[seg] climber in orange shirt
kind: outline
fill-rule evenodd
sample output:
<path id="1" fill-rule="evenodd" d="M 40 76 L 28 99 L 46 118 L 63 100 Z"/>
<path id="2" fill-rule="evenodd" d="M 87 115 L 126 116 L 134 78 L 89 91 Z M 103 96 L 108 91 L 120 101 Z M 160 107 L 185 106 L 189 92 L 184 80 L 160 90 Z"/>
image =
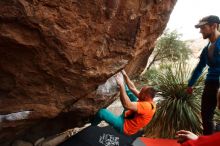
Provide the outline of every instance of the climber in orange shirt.
<path id="1" fill-rule="evenodd" d="M 120 99 L 123 106 L 125 110 L 124 111 L 121 116 L 117 116 L 112 113 L 107 109 L 103 109 L 99 110 L 96 116 L 96 119 L 99 118 L 99 120 L 95 122 L 92 122 L 92 125 L 96 125 L 102 120 L 104 120 L 112 126 L 118 131 L 127 135 L 131 135 L 136 133 L 150 122 L 155 112 L 156 108 L 155 103 L 154 105 L 153 99 L 155 96 L 156 92 L 153 87 L 146 86 L 142 87 L 141 91 L 138 91 L 134 84 L 133 83 L 127 75 L 125 71 L 122 71 L 125 81 L 127 85 L 124 85 L 124 81 L 118 76 L 115 77 L 120 90 Z"/>

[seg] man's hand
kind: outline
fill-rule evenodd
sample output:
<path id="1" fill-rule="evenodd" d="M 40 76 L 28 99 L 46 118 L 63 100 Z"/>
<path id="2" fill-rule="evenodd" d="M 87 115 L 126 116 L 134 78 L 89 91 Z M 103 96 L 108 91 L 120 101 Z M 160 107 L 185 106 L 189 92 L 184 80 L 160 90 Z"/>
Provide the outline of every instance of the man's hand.
<path id="1" fill-rule="evenodd" d="M 127 75 L 124 69 L 121 71 L 122 75 L 126 76 Z"/>
<path id="2" fill-rule="evenodd" d="M 180 143 L 182 143 L 188 140 L 197 140 L 198 138 L 198 136 L 193 133 L 189 131 L 183 130 L 181 130 L 176 133 L 176 137 L 178 138 L 177 142 Z"/>
<path id="3" fill-rule="evenodd" d="M 188 87 L 186 91 L 188 94 L 192 94 L 193 92 L 193 88 L 192 87 Z"/>
<path id="4" fill-rule="evenodd" d="M 118 73 L 115 77 L 117 83 L 120 87 L 124 86 L 124 82 L 122 77 L 121 77 Z"/>
<path id="5" fill-rule="evenodd" d="M 125 82 L 130 90 L 133 91 L 131 92 L 135 94 L 134 95 L 138 97 L 139 95 L 139 90 L 137 90 L 136 86 L 134 84 L 130 79 L 126 73 L 125 70 L 122 70 L 121 72 L 125 80 Z"/>

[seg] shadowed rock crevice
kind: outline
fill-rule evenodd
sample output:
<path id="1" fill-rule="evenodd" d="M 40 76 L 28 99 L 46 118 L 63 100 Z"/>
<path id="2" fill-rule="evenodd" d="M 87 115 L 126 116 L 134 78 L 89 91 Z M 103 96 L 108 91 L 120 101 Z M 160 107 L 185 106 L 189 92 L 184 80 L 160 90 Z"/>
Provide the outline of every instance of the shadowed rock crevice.
<path id="1" fill-rule="evenodd" d="M 31 111 L 29 115 L 23 119 L 11 120 L 2 120 L 0 132 L 0 145 L 5 145 L 18 138 L 33 142 L 38 138 L 47 136 L 62 132 L 66 129 L 84 125 L 96 112 L 100 108 L 108 106 L 115 100 L 114 96 L 97 95 L 96 89 L 109 78 L 124 68 L 128 71 L 129 75 L 135 76 L 144 70 L 147 60 L 153 49 L 155 41 L 162 33 L 165 28 L 172 10 L 177 0 L 135 0 L 131 1 L 123 0 L 85 0 L 81 1 L 71 0 L 55 0 L 51 1 L 45 0 L 0 0 L 0 97 L 0 114 L 2 119 L 11 114 L 16 113 Z"/>

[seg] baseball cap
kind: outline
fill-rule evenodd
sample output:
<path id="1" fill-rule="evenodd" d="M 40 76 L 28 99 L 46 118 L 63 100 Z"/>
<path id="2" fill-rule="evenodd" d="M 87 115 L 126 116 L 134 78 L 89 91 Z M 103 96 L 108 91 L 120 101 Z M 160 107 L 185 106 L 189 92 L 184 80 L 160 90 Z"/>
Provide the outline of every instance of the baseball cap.
<path id="1" fill-rule="evenodd" d="M 207 24 L 217 23 L 218 25 L 220 22 L 220 21 L 219 17 L 214 15 L 209 15 L 211 16 L 207 16 L 201 19 L 198 24 L 195 25 L 195 28 L 199 28 L 204 25 Z"/>

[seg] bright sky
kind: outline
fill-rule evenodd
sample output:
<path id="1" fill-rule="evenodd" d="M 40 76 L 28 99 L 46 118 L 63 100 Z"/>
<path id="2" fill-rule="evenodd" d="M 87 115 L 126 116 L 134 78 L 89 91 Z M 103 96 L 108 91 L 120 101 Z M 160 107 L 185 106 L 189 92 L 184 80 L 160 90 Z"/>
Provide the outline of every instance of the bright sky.
<path id="1" fill-rule="evenodd" d="M 200 19 L 205 16 L 212 15 L 216 15 L 220 17 L 220 0 L 177 0 L 177 2 L 173 11 L 170 17 L 170 19 L 167 25 L 167 28 L 171 29 L 169 30 L 174 30 L 176 29 L 179 33 L 183 34 L 183 39 L 195 39 L 203 37 L 200 35 L 199 30 L 194 27 L 195 23 L 196 25 Z"/>

